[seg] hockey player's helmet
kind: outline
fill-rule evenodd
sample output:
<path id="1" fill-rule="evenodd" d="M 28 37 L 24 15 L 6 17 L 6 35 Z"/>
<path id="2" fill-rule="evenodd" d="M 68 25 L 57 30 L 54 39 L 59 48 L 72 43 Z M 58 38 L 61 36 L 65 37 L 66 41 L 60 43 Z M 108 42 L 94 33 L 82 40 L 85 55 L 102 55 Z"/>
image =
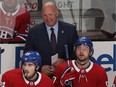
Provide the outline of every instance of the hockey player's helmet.
<path id="1" fill-rule="evenodd" d="M 83 45 L 81 44 L 89 46 L 91 50 L 93 56 L 94 51 L 93 46 L 93 45 L 92 41 L 90 39 L 86 37 L 81 37 L 77 39 L 74 45 L 74 52 L 75 50 L 78 45 Z"/>
<path id="2" fill-rule="evenodd" d="M 34 51 L 29 51 L 27 52 L 23 55 L 21 59 L 22 63 L 25 62 L 32 62 L 36 65 L 39 65 L 40 67 L 41 63 L 41 58 L 38 52 Z"/>

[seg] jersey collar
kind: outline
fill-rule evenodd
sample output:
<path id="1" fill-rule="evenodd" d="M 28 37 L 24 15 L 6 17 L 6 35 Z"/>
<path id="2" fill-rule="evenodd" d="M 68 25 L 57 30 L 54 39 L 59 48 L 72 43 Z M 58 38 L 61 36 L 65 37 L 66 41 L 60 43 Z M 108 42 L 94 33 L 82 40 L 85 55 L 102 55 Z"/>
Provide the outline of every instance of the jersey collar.
<path id="1" fill-rule="evenodd" d="M 76 71 L 79 72 L 80 72 L 80 69 L 76 66 L 75 61 L 77 60 L 72 60 L 72 64 Z M 88 72 L 92 69 L 93 65 L 93 62 L 89 61 L 90 62 L 90 66 L 86 69 L 84 70 L 87 72 Z"/>
<path id="2" fill-rule="evenodd" d="M 42 78 L 42 77 L 41 73 L 37 72 L 39 75 L 38 79 L 33 83 L 36 85 L 40 82 L 40 81 Z M 29 82 L 25 77 L 23 73 L 23 78 L 27 85 L 28 83 L 29 85 Z"/>

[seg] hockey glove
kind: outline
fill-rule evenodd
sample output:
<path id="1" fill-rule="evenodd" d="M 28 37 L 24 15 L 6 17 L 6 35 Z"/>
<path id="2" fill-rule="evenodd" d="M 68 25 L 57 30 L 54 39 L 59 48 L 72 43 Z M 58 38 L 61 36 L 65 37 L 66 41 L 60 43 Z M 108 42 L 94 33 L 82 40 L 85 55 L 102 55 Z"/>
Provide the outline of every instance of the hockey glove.
<path id="1" fill-rule="evenodd" d="M 68 67 L 63 73 L 61 77 L 60 82 L 62 86 L 67 85 L 71 85 L 72 84 L 72 80 L 76 79 L 75 78 L 74 69 L 73 67 Z"/>

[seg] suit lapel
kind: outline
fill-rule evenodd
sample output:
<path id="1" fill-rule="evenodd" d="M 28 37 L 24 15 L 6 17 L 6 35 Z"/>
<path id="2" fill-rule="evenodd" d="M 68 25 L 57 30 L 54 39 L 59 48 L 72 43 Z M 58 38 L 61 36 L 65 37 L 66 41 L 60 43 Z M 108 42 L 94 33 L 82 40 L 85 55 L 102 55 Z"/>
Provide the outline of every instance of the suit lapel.
<path id="1" fill-rule="evenodd" d="M 59 20 L 59 26 L 58 30 L 59 28 L 58 33 L 58 45 L 57 43 L 58 47 L 60 45 L 64 43 L 62 42 L 66 42 L 64 41 L 66 37 L 64 36 L 66 36 L 65 33 L 66 35 L 65 31 L 64 27 L 63 27 L 61 22 Z"/>
<path id="2" fill-rule="evenodd" d="M 49 48 L 47 49 L 51 49 L 51 44 L 50 43 L 48 34 L 45 24 L 43 24 L 42 27 L 41 31 L 42 30 L 41 36 L 42 34 L 42 39 L 44 42 L 45 44 L 46 42 L 46 46 L 47 48 L 45 49 Z"/>

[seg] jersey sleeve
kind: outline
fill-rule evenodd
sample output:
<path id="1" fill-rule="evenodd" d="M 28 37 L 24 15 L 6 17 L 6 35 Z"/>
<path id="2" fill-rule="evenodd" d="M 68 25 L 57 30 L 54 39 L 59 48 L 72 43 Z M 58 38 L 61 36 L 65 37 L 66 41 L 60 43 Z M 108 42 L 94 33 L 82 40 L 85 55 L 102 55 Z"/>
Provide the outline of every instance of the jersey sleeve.
<path id="1" fill-rule="evenodd" d="M 63 73 L 67 67 L 68 67 L 66 62 L 61 64 L 60 64 L 56 69 L 54 73 L 54 74 L 56 78 L 54 82 L 55 87 L 63 87 L 60 83 L 60 79 Z"/>
<path id="2" fill-rule="evenodd" d="M 98 87 L 108 87 L 108 78 L 106 72 L 104 68 L 101 68 L 100 71 L 99 76 L 99 80 L 97 86 Z"/>
<path id="3" fill-rule="evenodd" d="M 7 77 L 9 76 L 5 73 L 6 74 L 3 74 L 2 78 L 1 82 L 2 80 L 3 86 L 0 87 L 12 87 L 12 86 L 10 82 L 10 78 Z"/>

